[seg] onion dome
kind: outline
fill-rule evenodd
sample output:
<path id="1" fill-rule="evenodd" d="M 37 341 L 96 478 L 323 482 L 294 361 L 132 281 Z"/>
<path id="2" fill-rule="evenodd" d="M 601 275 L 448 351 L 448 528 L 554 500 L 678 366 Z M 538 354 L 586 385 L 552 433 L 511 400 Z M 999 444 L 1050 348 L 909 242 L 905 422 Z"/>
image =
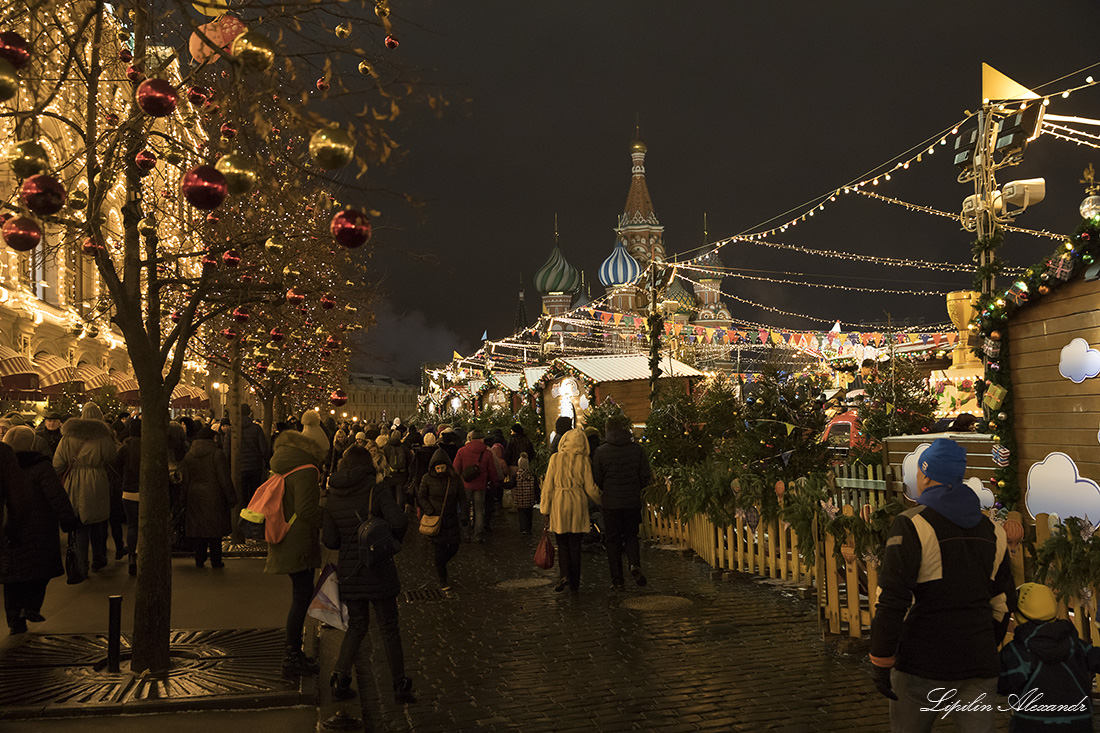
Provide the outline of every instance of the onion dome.
<path id="1" fill-rule="evenodd" d="M 695 264 L 701 267 L 710 268 L 723 268 L 724 264 L 716 249 L 714 249 L 694 260 Z"/>
<path id="2" fill-rule="evenodd" d="M 664 301 L 674 301 L 679 304 L 675 312 L 678 314 L 690 314 L 696 309 L 696 299 L 683 285 L 679 277 L 676 277 L 668 288 L 665 295 Z"/>
<path id="3" fill-rule="evenodd" d="M 580 276 L 577 270 L 570 265 L 561 254 L 559 247 L 555 244 L 550 256 L 546 263 L 538 270 L 535 276 L 535 287 L 543 295 L 554 293 L 573 293 L 578 289 L 580 282 Z"/>
<path id="4" fill-rule="evenodd" d="M 620 240 L 615 246 L 611 255 L 603 262 L 598 271 L 599 280 L 606 287 L 618 287 L 632 284 L 638 279 L 641 270 L 637 260 L 627 252 L 624 243 Z"/>

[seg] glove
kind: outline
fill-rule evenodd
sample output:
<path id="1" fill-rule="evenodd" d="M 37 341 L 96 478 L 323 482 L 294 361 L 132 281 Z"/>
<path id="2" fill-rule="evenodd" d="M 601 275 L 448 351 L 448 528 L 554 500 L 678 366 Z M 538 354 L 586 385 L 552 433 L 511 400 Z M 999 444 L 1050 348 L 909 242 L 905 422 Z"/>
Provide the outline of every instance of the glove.
<path id="1" fill-rule="evenodd" d="M 891 674 L 892 667 L 886 667 L 872 666 L 871 677 L 877 690 L 885 697 L 892 700 L 898 700 L 897 695 L 892 691 Z"/>

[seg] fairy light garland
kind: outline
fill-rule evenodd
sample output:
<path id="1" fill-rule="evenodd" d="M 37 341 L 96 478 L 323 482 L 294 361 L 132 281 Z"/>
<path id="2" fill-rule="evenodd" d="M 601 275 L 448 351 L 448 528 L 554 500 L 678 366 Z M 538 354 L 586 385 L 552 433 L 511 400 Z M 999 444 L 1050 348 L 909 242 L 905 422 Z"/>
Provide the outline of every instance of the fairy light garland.
<path id="1" fill-rule="evenodd" d="M 1043 134 L 1048 134 L 1058 139 L 1072 142 L 1080 146 L 1084 146 L 1094 148 L 1100 148 L 1100 143 L 1100 139 L 1095 136 L 1089 136 L 1092 140 L 1083 140 L 1078 137 L 1068 135 L 1047 127 L 1047 123 L 1043 123 Z M 1085 135 L 1083 132 L 1074 130 L 1077 135 Z M 1061 128 L 1065 130 L 1070 128 Z"/>
<path id="2" fill-rule="evenodd" d="M 689 269 L 707 274 L 718 274 L 723 277 L 792 285 L 857 292 L 920 296 L 927 296 L 931 295 L 940 296 L 946 294 L 947 290 L 919 290 L 875 288 L 803 281 L 750 275 L 740 272 L 720 272 L 715 268 L 702 267 L 695 265 L 685 264 L 677 266 L 677 270 Z M 702 284 L 681 274 L 681 278 L 703 288 Z M 794 275 L 802 275 L 805 273 L 788 273 Z M 727 294 L 719 290 L 722 295 Z"/>

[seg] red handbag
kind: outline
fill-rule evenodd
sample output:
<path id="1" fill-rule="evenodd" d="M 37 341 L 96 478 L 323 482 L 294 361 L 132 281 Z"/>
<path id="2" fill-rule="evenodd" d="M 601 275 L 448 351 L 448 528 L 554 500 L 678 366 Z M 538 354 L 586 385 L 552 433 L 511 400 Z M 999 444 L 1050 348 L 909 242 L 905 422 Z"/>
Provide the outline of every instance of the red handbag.
<path id="1" fill-rule="evenodd" d="M 553 545 L 551 541 L 548 526 L 544 526 L 541 538 L 535 551 L 534 560 L 536 566 L 542 569 L 549 569 L 553 567 L 555 558 Z"/>

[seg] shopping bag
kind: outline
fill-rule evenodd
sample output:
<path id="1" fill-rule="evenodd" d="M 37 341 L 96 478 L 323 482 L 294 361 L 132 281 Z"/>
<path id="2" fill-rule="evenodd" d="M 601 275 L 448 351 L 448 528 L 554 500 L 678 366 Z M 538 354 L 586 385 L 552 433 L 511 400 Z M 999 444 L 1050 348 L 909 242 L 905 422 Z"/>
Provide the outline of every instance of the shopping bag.
<path id="1" fill-rule="evenodd" d="M 548 526 L 544 526 L 542 535 L 535 552 L 534 559 L 535 565 L 542 569 L 549 569 L 553 567 L 554 563 L 554 549 L 549 536 Z"/>
<path id="2" fill-rule="evenodd" d="M 307 611 L 308 615 L 330 626 L 346 631 L 348 627 L 349 617 L 347 606 L 340 601 L 336 566 L 328 562 L 323 569 Z"/>
<path id="3" fill-rule="evenodd" d="M 79 557 L 77 550 L 75 533 L 70 532 L 68 535 L 68 540 L 65 559 L 65 567 L 67 584 L 73 585 L 81 583 L 88 577 L 88 569 L 86 563 L 81 563 Z"/>

